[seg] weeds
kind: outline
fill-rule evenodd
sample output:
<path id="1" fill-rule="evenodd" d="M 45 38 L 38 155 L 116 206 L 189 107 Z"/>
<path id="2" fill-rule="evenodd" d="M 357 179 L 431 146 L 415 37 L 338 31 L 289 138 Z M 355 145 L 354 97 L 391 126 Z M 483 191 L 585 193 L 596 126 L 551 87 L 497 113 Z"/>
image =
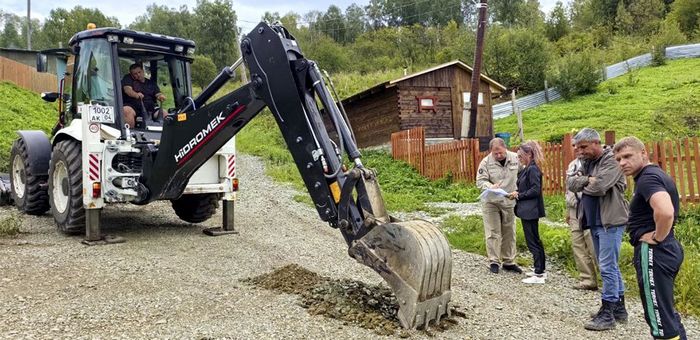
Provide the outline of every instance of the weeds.
<path id="1" fill-rule="evenodd" d="M 22 223 L 22 216 L 12 211 L 8 216 L 0 217 L 0 237 L 5 236 L 14 236 L 19 234 Z"/>

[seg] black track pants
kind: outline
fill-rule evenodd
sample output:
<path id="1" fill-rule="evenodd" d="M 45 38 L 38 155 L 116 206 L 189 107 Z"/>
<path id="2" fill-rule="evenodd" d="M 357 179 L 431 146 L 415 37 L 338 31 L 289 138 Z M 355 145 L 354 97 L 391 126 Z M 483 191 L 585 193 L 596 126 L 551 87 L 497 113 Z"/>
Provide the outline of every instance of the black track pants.
<path id="1" fill-rule="evenodd" d="M 674 282 L 684 258 L 683 248 L 673 235 L 669 235 L 663 242 L 657 245 L 652 245 L 642 242 L 634 248 L 634 264 L 646 321 L 650 328 L 652 336 L 656 339 L 686 339 L 686 334 L 679 315 L 674 306 Z"/>

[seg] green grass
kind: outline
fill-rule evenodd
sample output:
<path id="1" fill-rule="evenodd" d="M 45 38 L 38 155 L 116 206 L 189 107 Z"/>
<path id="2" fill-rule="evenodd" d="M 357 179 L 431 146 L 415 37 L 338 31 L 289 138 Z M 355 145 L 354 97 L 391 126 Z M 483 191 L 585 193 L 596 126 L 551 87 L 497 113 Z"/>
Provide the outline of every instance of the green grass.
<path id="1" fill-rule="evenodd" d="M 700 213 L 700 205 L 683 211 L 675 228 L 676 236 L 684 247 L 685 255 L 685 260 L 677 277 L 675 290 L 676 300 L 676 306 L 681 312 L 697 316 L 700 315 L 700 287 L 697 283 L 697 279 L 700 275 Z M 470 216 L 465 218 L 454 216 L 450 216 L 445 220 L 443 228 L 452 247 L 477 254 L 486 255 L 483 223 L 481 216 Z M 577 275 L 571 247 L 570 232 L 568 228 L 551 227 L 540 222 L 540 234 L 545 250 L 548 259 L 563 266 L 573 276 Z M 619 264 L 629 295 L 635 296 L 639 294 L 633 262 L 633 249 L 626 234 L 622 244 Z M 518 252 L 522 254 L 528 252 L 521 225 L 518 219 L 516 229 L 516 240 Z M 518 257 L 517 262 L 522 265 L 530 265 L 529 259 Z"/>
<path id="2" fill-rule="evenodd" d="M 0 171 L 5 172 L 9 170 L 9 159 L 12 142 L 17 138 L 16 130 L 42 130 L 48 133 L 53 127 L 58 118 L 58 112 L 55 104 L 43 101 L 38 94 L 18 87 L 12 83 L 6 82 L 0 82 Z"/>
<path id="3" fill-rule="evenodd" d="M 643 140 L 647 140 L 700 134 L 700 58 L 688 59 L 669 61 L 667 65 L 659 67 L 646 67 L 602 83 L 595 94 L 575 98 L 570 101 L 557 101 L 523 112 L 524 135 L 526 139 L 549 141 L 559 141 L 565 133 L 585 127 L 592 127 L 600 131 L 615 130 L 618 138 L 632 134 Z M 494 121 L 494 131 L 509 132 L 514 136 L 517 131 L 517 121 L 515 115 Z"/>
<path id="4" fill-rule="evenodd" d="M 564 195 L 558 194 L 560 195 L 554 195 L 544 196 L 545 210 L 546 214 L 546 218 L 552 221 L 557 222 L 565 222 L 566 212 L 566 204 Z"/>

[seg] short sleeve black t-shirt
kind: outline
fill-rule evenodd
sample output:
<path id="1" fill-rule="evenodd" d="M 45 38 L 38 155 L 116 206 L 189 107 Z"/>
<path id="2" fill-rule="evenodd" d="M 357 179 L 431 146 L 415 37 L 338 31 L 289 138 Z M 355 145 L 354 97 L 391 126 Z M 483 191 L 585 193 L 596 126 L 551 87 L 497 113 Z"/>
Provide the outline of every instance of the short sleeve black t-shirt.
<path id="1" fill-rule="evenodd" d="M 664 191 L 670 195 L 674 209 L 674 226 L 678 218 L 679 210 L 679 197 L 676 185 L 672 179 L 662 169 L 655 165 L 646 165 L 635 178 L 635 190 L 630 205 L 630 210 L 628 222 L 628 231 L 630 235 L 630 242 L 635 246 L 638 242 L 642 235 L 655 230 L 654 212 L 650 205 L 649 201 L 653 194 Z"/>
<path id="2" fill-rule="evenodd" d="M 133 79 L 128 73 L 122 79 L 122 90 L 124 86 L 130 86 L 133 90 L 144 94 L 144 100 L 143 98 L 144 105 L 149 112 L 153 110 L 155 107 L 156 100 L 155 95 L 160 93 L 160 89 L 154 81 L 147 79 L 142 83 Z M 123 91 L 123 103 L 134 108 L 140 108 L 140 100 L 129 96 Z"/>

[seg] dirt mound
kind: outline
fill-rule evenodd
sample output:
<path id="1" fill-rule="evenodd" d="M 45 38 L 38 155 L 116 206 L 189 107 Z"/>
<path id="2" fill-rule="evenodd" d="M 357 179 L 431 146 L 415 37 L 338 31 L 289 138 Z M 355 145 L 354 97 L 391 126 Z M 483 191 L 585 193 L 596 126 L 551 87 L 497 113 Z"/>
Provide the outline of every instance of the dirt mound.
<path id="1" fill-rule="evenodd" d="M 345 325 L 352 324 L 371 330 L 380 335 L 392 335 L 398 332 L 400 337 L 409 336 L 408 332 L 402 328 L 397 317 L 399 307 L 395 296 L 391 290 L 381 285 L 369 285 L 355 280 L 333 280 L 329 278 L 320 276 L 296 264 L 291 264 L 276 270 L 270 273 L 247 279 L 243 281 L 259 287 L 279 292 L 299 295 L 301 299 L 300 305 L 312 315 L 319 315 L 343 321 Z M 430 325 L 430 331 L 443 331 L 458 323 L 452 318 L 442 320 L 438 325 Z M 453 316 L 465 317 L 464 313 L 452 308 Z"/>

